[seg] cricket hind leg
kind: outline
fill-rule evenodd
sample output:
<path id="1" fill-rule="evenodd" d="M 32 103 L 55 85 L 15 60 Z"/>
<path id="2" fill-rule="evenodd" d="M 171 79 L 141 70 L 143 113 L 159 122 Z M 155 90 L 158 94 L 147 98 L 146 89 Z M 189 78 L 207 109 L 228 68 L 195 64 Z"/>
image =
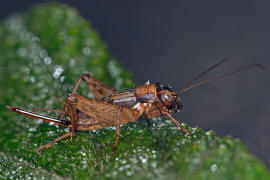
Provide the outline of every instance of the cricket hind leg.
<path id="1" fill-rule="evenodd" d="M 93 94 L 96 100 L 100 100 L 105 97 L 110 95 L 116 91 L 115 89 L 109 86 L 101 81 L 98 80 L 88 73 L 85 73 L 80 76 L 80 77 L 76 82 L 71 93 L 71 94 L 75 94 L 79 86 L 79 85 L 82 81 L 83 80 L 87 85 L 89 89 Z M 68 114 L 68 113 L 67 109 L 66 104 L 62 110 L 65 112 L 58 117 L 61 119 L 63 119 L 64 116 Z"/>
<path id="2" fill-rule="evenodd" d="M 51 95 L 55 100 L 63 104 L 66 104 L 64 103 L 66 102 L 61 99 L 55 96 Z"/>
<path id="3" fill-rule="evenodd" d="M 83 80 L 84 80 L 88 87 L 95 97 L 95 99 L 100 100 L 105 97 L 110 95 L 116 91 L 115 89 L 109 86 L 103 82 L 98 80 L 91 75 L 87 73 L 86 73 L 81 76 L 82 81 Z"/>
<path id="4" fill-rule="evenodd" d="M 72 106 L 70 100 L 71 102 L 71 96 L 67 96 L 66 100 L 66 104 L 69 112 L 71 124 L 69 127 L 70 132 L 68 132 L 64 134 L 52 141 L 44 145 L 43 145 L 36 149 L 36 152 L 38 152 L 43 149 L 46 148 L 48 148 L 52 146 L 59 141 L 63 140 L 64 139 L 70 137 L 71 139 L 74 135 L 75 137 L 76 124 L 78 120 L 77 112 L 74 110 Z"/>
<path id="5" fill-rule="evenodd" d="M 72 134 L 71 139 L 73 135 L 74 137 L 75 135 L 75 131 L 77 128 L 78 116 L 77 112 L 73 107 L 71 103 L 71 102 L 75 100 L 76 101 L 72 95 L 68 95 L 66 98 L 66 104 L 69 114 L 71 122 L 70 130 Z"/>
<path id="6" fill-rule="evenodd" d="M 77 90 L 82 80 L 86 83 L 88 87 L 95 97 L 95 99 L 99 100 L 106 96 L 107 96 L 115 92 L 116 90 L 113 88 L 109 86 L 103 82 L 98 80 L 88 73 L 83 73 L 85 74 L 82 74 L 78 80 L 77 80 L 71 93 L 72 94 L 76 93 Z"/>
<path id="7" fill-rule="evenodd" d="M 72 136 L 72 133 L 70 132 L 68 132 L 66 133 L 52 141 L 44 145 L 43 145 L 36 149 L 36 152 L 38 152 L 43 149 L 48 148 L 52 146 L 59 141 L 60 141 L 64 139 Z"/>
<path id="8" fill-rule="evenodd" d="M 59 115 L 58 119 L 59 117 L 59 119 L 63 119 L 65 116 L 69 114 L 68 108 L 67 105 L 67 98 L 68 98 L 67 96 L 64 107 L 62 109 L 63 113 Z M 84 74 L 82 75 L 81 76 L 76 82 L 71 93 L 71 94 L 75 94 L 82 80 L 82 78 Z"/>

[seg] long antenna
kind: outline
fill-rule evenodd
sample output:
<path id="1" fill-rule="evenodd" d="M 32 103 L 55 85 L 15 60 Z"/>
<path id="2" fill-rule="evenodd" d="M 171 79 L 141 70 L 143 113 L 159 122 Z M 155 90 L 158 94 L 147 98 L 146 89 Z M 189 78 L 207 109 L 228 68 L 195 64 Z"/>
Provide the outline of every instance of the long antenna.
<path id="1" fill-rule="evenodd" d="M 197 75 L 197 76 L 187 83 L 185 87 L 189 86 L 195 82 L 196 80 L 200 78 L 207 73 L 218 66 L 229 60 L 228 56 L 227 58 L 226 58 L 222 60 L 216 64 L 210 67 L 210 68 L 203 72 Z"/>
<path id="2" fill-rule="evenodd" d="M 70 123 L 69 121 L 63 120 L 58 119 L 46 116 L 41 114 L 35 113 L 25 110 L 24 110 L 20 108 L 7 106 L 8 109 L 15 112 L 28 116 L 34 118 L 40 119 L 46 121 L 52 122 L 57 124 L 60 125 L 69 125 Z"/>
<path id="3" fill-rule="evenodd" d="M 180 94 L 191 89 L 204 84 L 207 83 L 223 78 L 228 76 L 245 70 L 253 67 L 258 67 L 264 70 L 265 69 L 262 65 L 258 64 L 250 64 L 252 65 L 248 65 L 244 67 L 237 69 L 231 72 L 225 73 L 214 77 L 197 83 L 193 84 L 181 89 L 179 92 L 179 94 Z"/>

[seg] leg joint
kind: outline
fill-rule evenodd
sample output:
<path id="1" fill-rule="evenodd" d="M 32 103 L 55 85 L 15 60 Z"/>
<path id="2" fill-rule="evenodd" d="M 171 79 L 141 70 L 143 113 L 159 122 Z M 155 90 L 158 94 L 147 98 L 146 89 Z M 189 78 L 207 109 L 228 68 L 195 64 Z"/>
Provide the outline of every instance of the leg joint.
<path id="1" fill-rule="evenodd" d="M 70 94 L 67 96 L 67 100 L 73 103 L 79 102 L 78 101 L 78 99 L 73 95 L 75 94 Z"/>
<path id="2" fill-rule="evenodd" d="M 84 73 L 83 75 L 82 73 L 81 79 L 85 81 L 89 81 L 87 80 L 91 79 L 92 76 L 88 73 Z"/>

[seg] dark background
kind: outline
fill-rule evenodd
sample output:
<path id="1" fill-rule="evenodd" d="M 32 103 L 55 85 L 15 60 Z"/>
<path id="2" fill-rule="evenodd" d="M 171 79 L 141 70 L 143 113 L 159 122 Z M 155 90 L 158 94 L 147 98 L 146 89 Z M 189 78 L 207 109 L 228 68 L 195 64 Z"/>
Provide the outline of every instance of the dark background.
<path id="1" fill-rule="evenodd" d="M 265 65 L 269 70 L 251 69 L 233 76 L 191 90 L 185 93 L 182 98 L 184 107 L 183 111 L 177 114 L 176 118 L 193 126 L 198 126 L 206 130 L 214 130 L 219 136 L 230 135 L 240 139 L 247 145 L 249 150 L 262 160 L 270 168 L 270 145 L 269 141 L 270 121 L 270 39 L 270 1 L 236 1 L 232 0 L 222 1 L 194 1 L 172 0 L 168 1 L 160 0 L 138 0 L 134 1 L 118 0 L 107 0 L 73 1 L 62 1 L 78 9 L 82 16 L 89 20 L 100 33 L 102 37 L 107 43 L 110 51 L 124 66 L 132 72 L 137 83 L 143 83 L 148 80 L 172 85 L 175 90 L 179 89 L 195 76 L 212 65 L 226 57 L 230 57 L 230 61 L 207 74 L 205 78 L 220 74 L 251 63 L 259 63 Z M 0 18 L 2 19 L 8 15 L 25 11 L 32 5 L 42 1 L 26 0 L 10 0 L 0 4 Z"/>

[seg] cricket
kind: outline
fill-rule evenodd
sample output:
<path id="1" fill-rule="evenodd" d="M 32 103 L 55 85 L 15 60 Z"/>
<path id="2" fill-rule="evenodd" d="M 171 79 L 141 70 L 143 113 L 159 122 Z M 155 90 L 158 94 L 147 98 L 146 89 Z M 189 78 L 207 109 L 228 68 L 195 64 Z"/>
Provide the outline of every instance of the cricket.
<path id="1" fill-rule="evenodd" d="M 15 107 L 7 106 L 9 110 L 28 116 L 57 124 L 69 129 L 69 131 L 52 141 L 35 149 L 38 152 L 43 149 L 51 147 L 56 143 L 66 138 L 71 138 L 75 135 L 76 131 L 88 131 L 100 129 L 108 127 L 116 127 L 116 131 L 115 140 L 112 149 L 113 154 L 117 148 L 120 134 L 121 125 L 136 121 L 143 115 L 150 119 L 155 117 L 166 116 L 171 120 L 183 131 L 190 136 L 191 133 L 188 129 L 184 128 L 182 124 L 172 116 L 173 114 L 181 111 L 182 107 L 182 103 L 180 97 L 183 93 L 191 89 L 245 70 L 256 67 L 263 69 L 265 68 L 259 64 L 251 64 L 227 73 L 221 74 L 211 78 L 198 82 L 197 80 L 216 67 L 228 60 L 228 58 L 226 58 L 204 71 L 191 80 L 186 86 L 178 91 L 173 91 L 171 87 L 162 85 L 158 83 L 150 83 L 149 81 L 144 84 L 132 88 L 121 90 L 117 90 L 100 81 L 88 73 L 82 74 L 76 82 L 73 89 L 70 94 L 68 94 L 63 102 L 64 106 L 61 110 L 47 109 L 44 108 L 43 110 L 59 112 L 61 114 L 56 118 Z M 90 98 L 77 94 L 76 92 L 79 86 L 82 81 L 86 83 L 95 98 Z"/>

